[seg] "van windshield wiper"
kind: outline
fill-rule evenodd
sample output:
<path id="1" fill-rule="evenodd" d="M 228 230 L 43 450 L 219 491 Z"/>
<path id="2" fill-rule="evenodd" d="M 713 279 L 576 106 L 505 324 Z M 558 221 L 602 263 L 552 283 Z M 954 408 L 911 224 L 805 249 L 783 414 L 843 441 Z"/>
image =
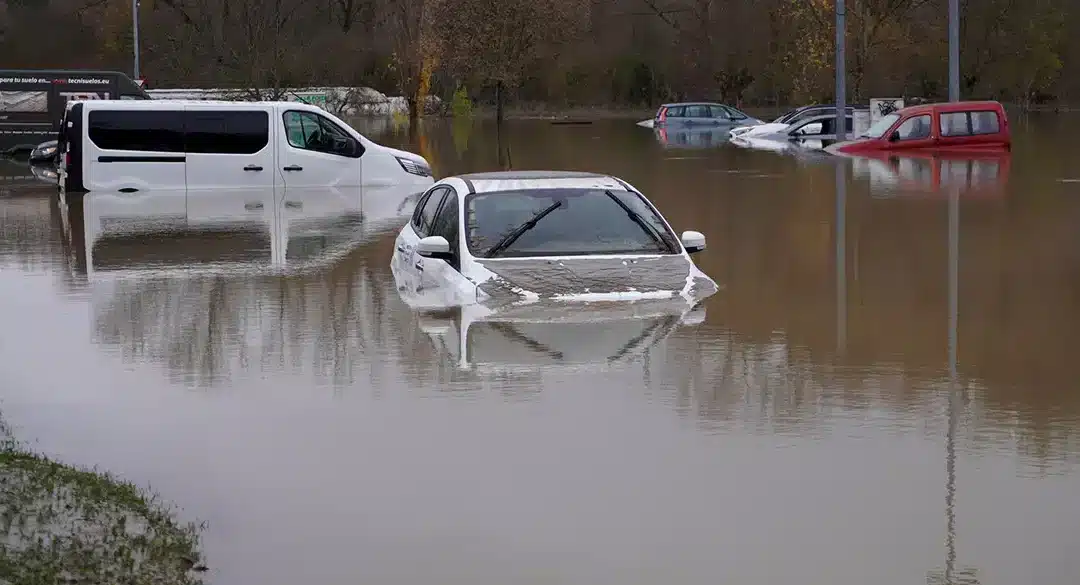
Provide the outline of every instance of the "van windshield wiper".
<path id="1" fill-rule="evenodd" d="M 617 203 L 628 215 L 637 224 L 657 243 L 661 250 L 672 251 L 671 247 L 654 227 L 637 212 L 630 207 L 616 195 L 609 190 L 605 190 L 605 194 Z"/>
<path id="2" fill-rule="evenodd" d="M 491 258 L 503 251 L 511 245 L 526 232 L 534 227 L 539 221 L 562 205 L 562 201 L 560 200 L 537 213 L 531 218 L 507 234 L 488 251 L 485 256 Z"/>

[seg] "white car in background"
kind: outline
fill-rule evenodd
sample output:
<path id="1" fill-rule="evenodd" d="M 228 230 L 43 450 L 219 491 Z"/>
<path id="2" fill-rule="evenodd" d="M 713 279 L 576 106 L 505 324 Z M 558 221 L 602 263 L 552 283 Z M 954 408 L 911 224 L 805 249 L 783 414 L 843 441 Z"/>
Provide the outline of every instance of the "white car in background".
<path id="1" fill-rule="evenodd" d="M 830 114 L 835 115 L 835 105 L 810 105 L 791 110 L 769 123 L 752 125 L 744 125 L 731 129 L 729 133 L 731 138 L 759 136 L 780 132 L 808 119 Z M 866 109 L 865 106 L 847 106 L 846 111 L 848 116 L 852 116 L 855 109 Z"/>
<path id="2" fill-rule="evenodd" d="M 488 301 L 499 303 L 545 299 L 595 301 L 670 298 L 702 298 L 716 292 L 717 284 L 698 269 L 689 255 L 705 250 L 705 235 L 691 230 L 677 236 L 664 218 L 641 193 L 619 178 L 592 173 L 547 171 L 510 171 L 456 176 L 439 181 L 421 197 L 409 223 L 398 233 L 391 265 L 399 291 L 413 307 L 448 307 Z"/>

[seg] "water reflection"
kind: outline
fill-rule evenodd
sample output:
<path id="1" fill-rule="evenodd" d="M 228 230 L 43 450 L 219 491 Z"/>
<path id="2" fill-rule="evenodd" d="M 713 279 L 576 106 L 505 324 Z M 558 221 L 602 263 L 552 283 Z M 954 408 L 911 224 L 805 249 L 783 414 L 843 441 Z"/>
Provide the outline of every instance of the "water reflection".
<path id="1" fill-rule="evenodd" d="M 882 198 L 848 160 L 806 165 L 792 157 L 725 147 L 672 157 L 637 126 L 599 123 L 571 129 L 538 122 L 507 125 L 515 167 L 579 168 L 617 174 L 647 193 L 677 230 L 702 228 L 711 246 L 694 259 L 726 287 L 687 317 L 677 310 L 583 322 L 540 306 L 499 314 L 417 314 L 399 300 L 388 264 L 402 219 L 338 256 L 335 241 L 288 250 L 292 236 L 248 222 L 245 201 L 193 203 L 199 226 L 229 223 L 214 242 L 187 235 L 188 257 L 233 268 L 199 272 L 164 252 L 108 250 L 135 226 L 113 223 L 87 252 L 82 205 L 61 211 L 46 195 L 0 198 L 0 320 L 0 373 L 5 411 L 21 433 L 67 461 L 100 466 L 147 483 L 210 524 L 205 543 L 216 583 L 609 581 L 692 583 L 723 579 L 745 583 L 1071 583 L 1080 570 L 1072 545 L 1080 538 L 1077 498 L 1080 409 L 1073 368 L 1080 275 L 1080 200 L 1055 182 L 1060 143 L 1017 126 L 1017 170 L 1001 188 L 1011 196 L 983 199 L 918 183 L 908 191 L 925 196 Z M 458 130 L 425 121 L 425 138 L 442 175 L 496 167 L 495 134 L 481 122 Z M 73 272 L 92 295 L 55 294 L 52 272 Z M 214 386 L 214 392 L 184 392 L 160 379 L 162 369 L 178 384 Z M 350 233 L 356 214 L 340 204 L 330 214 Z M 308 227 L 307 236 L 337 233 L 330 220 Z M 961 184 L 978 184 L 970 167 Z"/>
<path id="2" fill-rule="evenodd" d="M 389 230 L 398 228 L 411 212 L 418 194 L 392 188 L 342 191 L 334 189 L 235 190 L 203 193 L 161 192 L 150 194 L 92 193 L 66 204 L 68 237 L 74 244 L 74 272 L 83 271 L 90 297 L 96 342 L 118 349 L 127 359 L 148 360 L 166 365 L 174 381 L 196 385 L 215 384 L 230 378 L 235 371 L 250 371 L 252 366 L 306 359 L 337 380 L 347 379 L 350 366 L 346 347 L 360 340 L 345 331 L 355 328 L 370 299 L 351 287 L 339 286 L 356 276 L 351 268 L 342 268 L 339 263 Z M 314 346 L 304 342 L 312 331 L 325 331 Z"/>
<path id="3" fill-rule="evenodd" d="M 852 168 L 855 176 L 868 181 L 872 193 L 878 197 L 910 196 L 947 194 L 956 189 L 966 197 L 982 197 L 993 198 L 1002 197 L 1006 195 L 1012 154 L 1008 152 L 977 155 L 940 153 L 895 153 L 883 152 L 868 156 L 852 157 Z"/>
<path id="4" fill-rule="evenodd" d="M 657 141 L 662 147 L 672 149 L 704 149 L 713 148 L 728 143 L 730 126 L 721 127 L 709 126 L 701 128 L 688 127 L 684 128 L 657 128 L 652 131 Z"/>
<path id="5" fill-rule="evenodd" d="M 585 303 L 574 305 L 546 302 L 521 304 L 494 309 L 473 305 L 419 315 L 418 325 L 431 339 L 443 357 L 460 368 L 491 371 L 526 370 L 548 367 L 580 369 L 605 368 L 649 358 L 651 349 L 666 339 L 681 325 L 693 325 L 703 322 L 705 315 L 705 307 L 680 300 L 640 301 L 628 303 Z"/>
<path id="6" fill-rule="evenodd" d="M 21 161 L 4 157 L 0 157 L 0 197 L 16 194 L 15 189 L 32 188 L 40 184 L 41 180 L 37 176 L 30 165 L 25 161 Z"/>

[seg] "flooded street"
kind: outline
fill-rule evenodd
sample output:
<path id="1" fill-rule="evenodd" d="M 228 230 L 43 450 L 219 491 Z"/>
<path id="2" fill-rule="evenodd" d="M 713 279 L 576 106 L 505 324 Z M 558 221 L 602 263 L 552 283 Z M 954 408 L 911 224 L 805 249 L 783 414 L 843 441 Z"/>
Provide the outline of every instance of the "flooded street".
<path id="1" fill-rule="evenodd" d="M 438 177 L 500 168 L 587 170 L 618 175 L 646 194 L 676 229 L 703 231 L 709 247 L 693 259 L 721 288 L 690 315 L 588 321 L 567 311 L 473 320 L 461 310 L 418 316 L 400 300 L 389 267 L 395 236 L 411 212 L 416 195 L 388 189 L 343 202 L 305 193 L 255 193 L 139 200 L 90 196 L 65 206 L 26 167 L 0 161 L 0 411 L 18 438 L 65 463 L 101 468 L 159 493 L 186 520 L 205 521 L 206 581 L 217 584 L 742 584 L 903 585 L 929 583 L 1068 585 L 1080 579 L 1080 390 L 1073 362 L 1080 343 L 1080 177 L 1073 140 L 1080 115 L 1014 117 L 1014 150 L 1009 158 L 842 161 L 840 169 L 829 155 L 790 155 L 735 148 L 713 134 L 663 135 L 619 119 L 575 126 L 513 120 L 498 137 L 492 124 L 429 120 L 414 141 L 404 131 L 358 124 L 374 141 L 422 154 Z"/>

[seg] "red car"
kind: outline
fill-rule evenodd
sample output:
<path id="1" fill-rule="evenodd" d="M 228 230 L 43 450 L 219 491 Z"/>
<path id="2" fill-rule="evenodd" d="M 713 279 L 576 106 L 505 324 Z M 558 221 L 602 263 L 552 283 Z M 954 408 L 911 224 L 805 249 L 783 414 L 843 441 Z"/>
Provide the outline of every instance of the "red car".
<path id="1" fill-rule="evenodd" d="M 855 140 L 835 143 L 827 147 L 826 151 L 836 154 L 860 155 L 873 152 L 930 150 L 956 153 L 967 152 L 1008 151 L 1011 146 L 1008 120 L 1002 104 L 995 101 L 973 101 L 924 104 L 900 109 L 883 117 Z"/>

